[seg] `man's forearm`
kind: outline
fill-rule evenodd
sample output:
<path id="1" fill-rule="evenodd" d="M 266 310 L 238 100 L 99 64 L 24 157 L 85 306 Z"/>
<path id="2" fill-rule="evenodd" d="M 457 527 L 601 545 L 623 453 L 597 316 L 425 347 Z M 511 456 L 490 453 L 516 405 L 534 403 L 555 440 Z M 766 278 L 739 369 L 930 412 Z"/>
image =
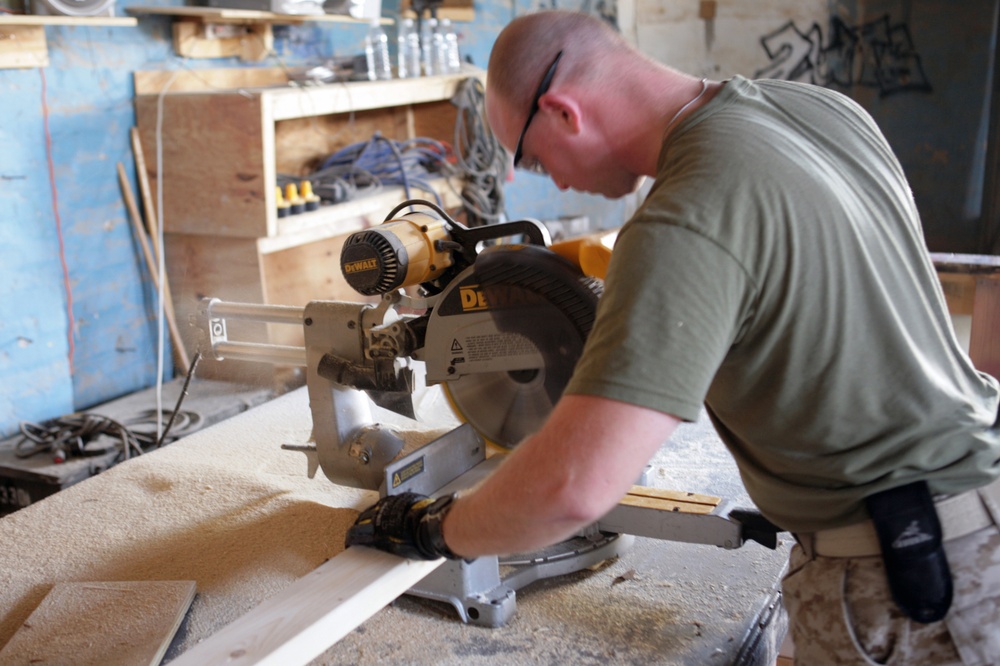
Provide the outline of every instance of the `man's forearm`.
<path id="1" fill-rule="evenodd" d="M 650 410 L 590 396 L 569 396 L 563 398 L 540 432 L 524 441 L 482 484 L 455 502 L 442 525 L 445 540 L 451 550 L 463 557 L 531 551 L 561 541 L 597 520 L 613 507 L 635 481 L 650 458 L 669 437 L 677 423 L 676 418 Z"/>

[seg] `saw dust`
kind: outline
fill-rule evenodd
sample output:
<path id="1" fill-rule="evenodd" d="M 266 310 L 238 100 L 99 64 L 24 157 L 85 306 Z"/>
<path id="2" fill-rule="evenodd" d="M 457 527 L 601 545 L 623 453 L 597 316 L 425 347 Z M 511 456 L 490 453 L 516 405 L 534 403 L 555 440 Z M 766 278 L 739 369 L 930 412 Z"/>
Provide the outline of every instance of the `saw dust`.
<path id="1" fill-rule="evenodd" d="M 377 500 L 377 493 L 333 485 L 319 472 L 314 480 L 306 477 L 306 459 L 302 454 L 283 450 L 273 442 L 303 445 L 310 439 L 311 421 L 307 401 L 287 395 L 256 408 L 270 412 L 272 417 L 255 420 L 252 428 L 239 418 L 231 419 L 157 451 L 127 461 L 0 520 L 0 646 L 6 643 L 57 582 L 95 581 L 195 580 L 198 592 L 188 621 L 183 647 L 190 646 L 234 620 L 341 551 L 345 534 L 360 509 Z M 441 433 L 439 429 L 397 430 L 407 449 L 416 448 Z"/>
<path id="2" fill-rule="evenodd" d="M 255 408 L 253 420 L 235 417 L 162 449 L 120 465 L 0 520 L 0 644 L 6 643 L 56 582 L 82 581 L 195 580 L 198 587 L 180 647 L 185 650 L 235 620 L 342 550 L 344 535 L 360 510 L 375 501 L 377 493 L 336 486 L 321 476 L 308 480 L 304 455 L 281 450 L 280 443 L 303 445 L 310 436 L 311 418 L 306 397 L 299 390 Z M 728 664 L 783 567 L 784 555 L 751 546 L 735 551 L 636 538 L 634 546 L 619 559 L 592 569 L 536 582 L 517 592 L 517 613 L 504 627 L 490 628 L 463 624 L 449 604 L 405 596 L 384 608 L 311 663 L 326 666 L 401 664 L 447 666 L 563 664 Z M 699 442 L 696 446 L 681 442 L 681 457 L 659 461 L 653 471 L 654 485 L 723 495 L 715 485 L 660 484 L 663 469 L 673 473 L 697 466 L 692 451 L 704 462 L 716 456 Z M 411 422 L 412 429 L 397 426 L 407 451 L 433 439 L 448 428 L 428 429 Z"/>

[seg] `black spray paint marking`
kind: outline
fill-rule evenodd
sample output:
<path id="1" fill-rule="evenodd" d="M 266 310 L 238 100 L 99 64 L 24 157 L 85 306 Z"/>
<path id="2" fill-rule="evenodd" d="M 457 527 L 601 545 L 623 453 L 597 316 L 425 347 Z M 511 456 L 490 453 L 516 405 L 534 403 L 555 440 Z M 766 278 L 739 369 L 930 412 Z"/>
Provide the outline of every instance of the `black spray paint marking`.
<path id="1" fill-rule="evenodd" d="M 828 41 L 824 47 L 822 29 L 814 22 L 807 32 L 802 32 L 790 21 L 775 31 L 761 38 L 761 43 L 771 62 L 768 66 L 756 72 L 754 77 L 804 81 L 820 85 L 848 87 L 854 85 L 876 88 L 882 97 L 908 91 L 932 92 L 932 87 L 927 78 L 907 26 L 903 23 L 891 24 L 887 14 L 880 18 L 856 27 L 849 26 L 837 17 L 831 17 Z"/>

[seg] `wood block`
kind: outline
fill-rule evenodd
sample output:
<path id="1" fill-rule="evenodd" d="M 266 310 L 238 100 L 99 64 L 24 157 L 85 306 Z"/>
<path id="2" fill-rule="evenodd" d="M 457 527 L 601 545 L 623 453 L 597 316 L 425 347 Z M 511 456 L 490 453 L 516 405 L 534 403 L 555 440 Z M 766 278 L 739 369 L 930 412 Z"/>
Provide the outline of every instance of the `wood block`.
<path id="1" fill-rule="evenodd" d="M 15 68 L 31 68 L 48 66 L 49 62 L 46 37 L 44 26 L 18 25 L 0 25 L 0 69 Z"/>
<path id="2" fill-rule="evenodd" d="M 56 584 L 0 653 L 0 663 L 12 664 L 51 663 L 103 666 L 134 666 L 142 664 L 158 665 L 193 600 L 195 593 L 195 581 L 132 581 L 128 582 L 73 582 Z"/>
<path id="3" fill-rule="evenodd" d="M 191 58 L 217 58 L 238 56 L 245 61 L 257 62 L 263 60 L 273 48 L 273 35 L 271 25 L 267 23 L 242 25 L 204 23 L 197 20 L 178 20 L 173 23 L 173 40 L 175 51 L 181 56 Z M 213 30 L 219 30 L 219 26 L 227 33 L 213 36 Z"/>
<path id="4" fill-rule="evenodd" d="M 717 506 L 721 503 L 721 498 L 713 496 L 689 492 L 655 488 L 635 485 L 630 488 L 628 495 L 633 496 L 656 498 L 678 502 L 707 505 L 712 507 Z"/>
<path id="5" fill-rule="evenodd" d="M 622 498 L 619 503 L 620 506 L 628 506 L 670 512 L 696 514 L 711 514 L 714 507 L 706 504 L 702 504 L 633 495 L 629 494 Z"/>

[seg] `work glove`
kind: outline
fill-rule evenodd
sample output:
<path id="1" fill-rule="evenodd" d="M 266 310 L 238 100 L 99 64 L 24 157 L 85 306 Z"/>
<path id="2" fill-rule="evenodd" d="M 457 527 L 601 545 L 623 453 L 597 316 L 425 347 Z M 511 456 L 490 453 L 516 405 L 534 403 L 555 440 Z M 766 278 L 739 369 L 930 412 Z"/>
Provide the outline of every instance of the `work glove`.
<path id="1" fill-rule="evenodd" d="M 454 499 L 455 495 L 449 495 L 436 499 L 410 492 L 384 497 L 361 513 L 353 526 L 348 530 L 345 541 L 346 548 L 355 545 L 372 547 L 410 559 L 434 560 L 442 557 L 459 559 L 444 543 L 441 524 Z"/>

